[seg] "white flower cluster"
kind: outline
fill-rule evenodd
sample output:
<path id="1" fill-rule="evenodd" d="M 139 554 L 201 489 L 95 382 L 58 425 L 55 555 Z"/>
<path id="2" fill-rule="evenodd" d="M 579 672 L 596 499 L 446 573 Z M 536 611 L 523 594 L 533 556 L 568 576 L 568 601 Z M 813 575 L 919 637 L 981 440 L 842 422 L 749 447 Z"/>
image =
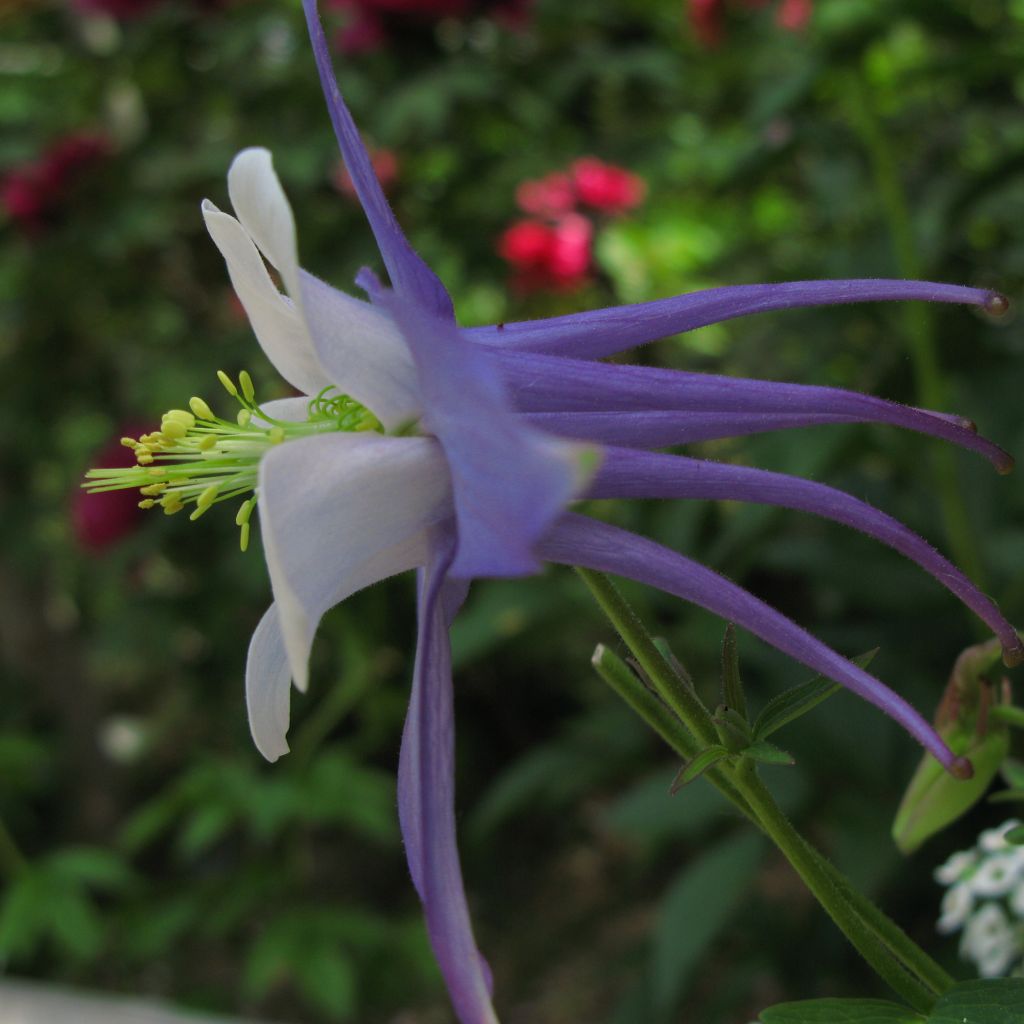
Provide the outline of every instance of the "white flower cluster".
<path id="1" fill-rule="evenodd" d="M 980 975 L 987 978 L 1005 975 L 1013 968 L 1014 973 L 1024 973 L 1024 847 L 1010 844 L 1005 839 L 1006 832 L 1022 823 L 1016 819 L 1012 819 L 995 828 L 982 832 L 974 849 L 956 852 L 935 871 L 936 882 L 949 887 L 942 900 L 938 930 L 945 934 L 964 929 L 959 951 L 962 957 L 975 963 Z"/>

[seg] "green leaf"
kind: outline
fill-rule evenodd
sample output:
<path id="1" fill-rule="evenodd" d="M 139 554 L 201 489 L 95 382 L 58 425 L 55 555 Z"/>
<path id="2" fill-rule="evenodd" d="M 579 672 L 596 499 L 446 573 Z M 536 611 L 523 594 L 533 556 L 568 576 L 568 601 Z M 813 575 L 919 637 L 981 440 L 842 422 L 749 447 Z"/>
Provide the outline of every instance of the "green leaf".
<path id="1" fill-rule="evenodd" d="M 1012 845 L 1024 845 L 1024 826 L 1017 826 L 1010 829 L 1004 833 L 1004 840 Z"/>
<path id="2" fill-rule="evenodd" d="M 775 765 L 790 766 L 795 765 L 795 760 L 790 753 L 766 741 L 759 741 L 750 745 L 742 751 L 742 755 L 762 763 Z"/>
<path id="3" fill-rule="evenodd" d="M 670 1020 L 692 977 L 692 972 L 712 942 L 728 923 L 754 876 L 764 851 L 763 841 L 758 835 L 744 834 L 716 844 L 681 872 L 662 898 L 660 914 L 653 937 L 651 967 L 651 994 L 658 1022 Z"/>
<path id="4" fill-rule="evenodd" d="M 755 740 L 762 740 L 786 725 L 809 712 L 840 689 L 840 685 L 822 676 L 817 676 L 811 680 L 787 690 L 771 699 L 755 720 L 752 730 Z M 860 667 L 865 669 L 877 654 L 877 648 L 851 660 Z"/>
<path id="5" fill-rule="evenodd" d="M 292 963 L 299 987 L 305 997 L 332 1020 L 344 1020 L 351 1016 L 356 1006 L 356 972 L 352 961 L 339 950 L 323 944 L 306 951 Z"/>
<path id="6" fill-rule="evenodd" d="M 702 751 L 681 768 L 670 787 L 670 793 L 675 794 L 678 790 L 699 778 L 706 770 L 730 754 L 729 750 L 721 745 L 714 745 Z"/>
<path id="7" fill-rule="evenodd" d="M 1012 705 L 1005 704 L 1003 705 L 997 705 L 989 709 L 989 715 L 1015 728 L 1024 729 L 1024 708 L 1020 708 Z"/>
<path id="8" fill-rule="evenodd" d="M 739 659 L 735 625 L 730 622 L 727 626 L 723 640 L 721 657 L 722 661 L 721 683 L 723 702 L 745 720 L 747 716 L 747 707 L 739 667 Z"/>
<path id="9" fill-rule="evenodd" d="M 939 999 L 932 1011 L 927 1024 L 1019 1024 L 1024 1018 L 1024 979 L 1010 978 L 1009 979 L 977 980 L 956 985 Z"/>
<path id="10" fill-rule="evenodd" d="M 925 1024 L 925 1019 L 910 1009 L 891 1002 L 872 999 L 818 999 L 780 1004 L 762 1011 L 759 1020 L 765 1024 Z"/>
<path id="11" fill-rule="evenodd" d="M 1019 789 L 1013 788 L 999 791 L 989 796 L 987 802 L 992 803 L 1006 803 L 1011 802 L 1024 801 L 1024 789 Z"/>

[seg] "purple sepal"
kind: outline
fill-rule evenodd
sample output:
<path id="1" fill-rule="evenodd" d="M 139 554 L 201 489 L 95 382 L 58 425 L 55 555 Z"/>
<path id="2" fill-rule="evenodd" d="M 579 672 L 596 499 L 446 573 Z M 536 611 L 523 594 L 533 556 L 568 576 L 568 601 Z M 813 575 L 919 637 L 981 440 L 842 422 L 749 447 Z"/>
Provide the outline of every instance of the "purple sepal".
<path id="1" fill-rule="evenodd" d="M 868 395 L 832 387 L 783 383 L 634 365 L 611 364 L 532 353 L 487 349 L 487 354 L 499 368 L 516 407 L 522 412 L 632 412 L 662 410 L 752 414 L 827 415 L 847 417 L 852 421 L 884 423 L 940 438 L 985 456 L 1003 474 L 1013 468 L 1013 457 L 977 433 L 970 421 L 922 410 Z"/>
<path id="2" fill-rule="evenodd" d="M 491 974 L 476 947 L 460 867 L 456 834 L 454 771 L 454 725 L 449 626 L 465 596 L 468 585 L 445 578 L 453 556 L 454 536 L 451 527 L 436 534 L 429 565 L 418 574 L 418 643 L 410 703 L 402 739 L 398 778 L 399 815 L 411 876 L 423 904 L 429 938 L 460 1024 L 498 1024 L 491 1002 Z"/>
<path id="3" fill-rule="evenodd" d="M 778 506 L 803 511 L 844 524 L 895 549 L 921 567 L 955 595 L 994 631 L 1002 644 L 1008 664 L 1024 659 L 1024 645 L 1013 626 L 1005 619 L 993 601 L 980 591 L 960 570 L 922 538 L 894 518 L 848 494 L 816 482 L 756 468 L 699 460 L 681 456 L 607 448 L 601 465 L 588 490 L 588 498 L 642 498 L 732 500 Z"/>
<path id="4" fill-rule="evenodd" d="M 740 626 L 820 674 L 837 681 L 893 718 L 946 767 L 951 769 L 957 759 L 938 734 L 914 708 L 890 688 L 831 649 L 764 602 L 713 571 L 657 543 L 605 523 L 574 514 L 566 514 L 538 546 L 543 558 L 566 565 L 580 566 L 633 579 L 679 597 Z"/>
<path id="5" fill-rule="evenodd" d="M 387 201 L 357 128 L 341 95 L 333 72 L 329 48 L 317 11 L 317 0 L 303 0 L 308 29 L 325 98 L 343 159 L 362 207 L 370 224 L 392 284 L 398 292 L 412 298 L 434 314 L 454 321 L 454 311 L 451 299 L 442 282 L 410 245 Z"/>
<path id="6" fill-rule="evenodd" d="M 579 476 L 564 442 L 543 435 L 511 410 L 505 389 L 486 352 L 465 339 L 453 323 L 429 313 L 408 298 L 382 286 L 370 271 L 363 269 L 356 280 L 393 319 L 411 351 L 417 370 L 424 412 L 423 425 L 443 446 L 451 475 L 459 541 L 450 574 L 458 578 L 519 576 L 534 573 L 541 568 L 534 551 L 534 544 L 573 499 Z"/>
<path id="7" fill-rule="evenodd" d="M 589 359 L 603 358 L 654 340 L 734 318 L 767 311 L 861 302 L 911 300 L 963 304 L 1002 310 L 1003 297 L 989 290 L 922 281 L 879 279 L 857 279 L 790 282 L 719 287 L 643 303 L 608 308 L 541 320 L 505 323 L 500 326 L 472 328 L 467 331 L 474 341 L 495 346 Z"/>
<path id="8" fill-rule="evenodd" d="M 546 432 L 563 437 L 632 448 L 657 448 L 774 431 L 863 421 L 861 419 L 824 413 L 808 414 L 762 413 L 716 413 L 645 410 L 633 412 L 556 412 L 524 414 L 528 422 Z"/>

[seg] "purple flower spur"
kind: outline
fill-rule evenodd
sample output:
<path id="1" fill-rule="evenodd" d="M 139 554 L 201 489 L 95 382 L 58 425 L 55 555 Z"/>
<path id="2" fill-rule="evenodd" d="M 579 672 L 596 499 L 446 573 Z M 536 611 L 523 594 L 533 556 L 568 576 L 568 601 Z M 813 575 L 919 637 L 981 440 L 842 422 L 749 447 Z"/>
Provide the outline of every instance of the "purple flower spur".
<path id="1" fill-rule="evenodd" d="M 359 589 L 404 570 L 417 569 L 419 622 L 415 669 L 399 764 L 399 811 L 411 875 L 424 907 L 431 942 L 461 1024 L 495 1023 L 490 974 L 473 938 L 456 845 L 453 766 L 454 731 L 449 626 L 473 578 L 534 574 L 545 561 L 599 570 L 650 584 L 736 623 L 810 668 L 844 685 L 892 717 L 951 771 L 969 773 L 920 714 L 890 688 L 736 584 L 672 549 L 568 509 L 583 498 L 678 498 L 756 502 L 814 513 L 861 531 L 912 559 L 970 608 L 1001 639 L 1007 663 L 1024 659 L 1021 640 L 997 607 L 942 555 L 901 523 L 862 501 L 819 483 L 762 470 L 652 451 L 696 441 L 835 423 L 876 422 L 913 430 L 975 451 L 1006 473 L 1013 459 L 962 419 L 839 389 L 604 363 L 601 359 L 670 334 L 763 311 L 854 302 L 908 300 L 969 304 L 999 313 L 1007 301 L 995 292 L 929 282 L 866 279 L 723 287 L 646 303 L 502 326 L 460 329 L 443 283 L 412 249 L 390 209 L 336 82 L 314 0 L 303 0 L 315 57 L 341 153 L 380 250 L 388 284 L 366 269 L 356 279 L 369 301 L 336 290 L 300 268 L 293 216 L 266 149 L 239 153 L 227 176 L 234 217 L 205 201 L 202 214 L 265 354 L 303 397 L 258 404 L 248 375 L 221 381 L 241 407 L 235 419 L 221 419 L 200 399 L 165 415 L 160 431 L 124 442 L 137 452 L 137 468 L 92 471 L 87 487 L 96 490 L 141 486 L 144 505 L 201 515 L 216 502 L 236 498 L 244 548 L 255 503 L 274 599 L 251 639 L 245 678 L 249 718 L 256 747 L 271 761 L 285 753 L 291 684 L 306 689 L 309 649 L 322 614 Z M 266 264 L 276 269 L 286 294 L 272 280 Z"/>

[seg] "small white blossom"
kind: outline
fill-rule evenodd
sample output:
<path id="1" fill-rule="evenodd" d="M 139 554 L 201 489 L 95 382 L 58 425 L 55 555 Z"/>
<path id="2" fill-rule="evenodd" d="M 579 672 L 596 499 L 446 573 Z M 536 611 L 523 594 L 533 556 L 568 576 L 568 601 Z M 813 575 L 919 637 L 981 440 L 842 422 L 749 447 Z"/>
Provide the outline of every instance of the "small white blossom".
<path id="1" fill-rule="evenodd" d="M 992 978 L 1024 973 L 1024 849 L 1006 842 L 1005 834 L 1020 823 L 1014 819 L 981 833 L 975 848 L 955 853 L 933 873 L 936 880 L 949 888 L 943 897 L 937 930 L 945 935 L 963 929 L 959 955 L 975 964 L 980 977 Z"/>
<path id="2" fill-rule="evenodd" d="M 1012 848 L 1005 838 L 1006 833 L 1012 829 L 1021 825 L 1021 821 L 1017 819 L 1011 819 L 992 829 L 983 831 L 979 836 L 978 845 L 982 851 L 988 853 L 1001 852 Z"/>
<path id="3" fill-rule="evenodd" d="M 957 930 L 963 926 L 974 907 L 974 896 L 969 885 L 961 883 L 956 885 L 949 889 L 943 898 L 941 906 L 942 914 L 937 924 L 938 931 L 947 934 Z"/>
<path id="4" fill-rule="evenodd" d="M 935 880 L 941 884 L 949 886 L 961 881 L 964 876 L 978 863 L 978 854 L 974 849 L 965 851 L 958 851 L 951 855 L 944 864 L 937 868 L 934 873 Z"/>
<path id="5" fill-rule="evenodd" d="M 1024 866 L 1018 851 L 1008 847 L 1005 852 L 995 853 L 983 860 L 966 883 L 975 895 L 982 897 L 993 897 L 1004 896 L 1012 891 L 1021 876 Z"/>

